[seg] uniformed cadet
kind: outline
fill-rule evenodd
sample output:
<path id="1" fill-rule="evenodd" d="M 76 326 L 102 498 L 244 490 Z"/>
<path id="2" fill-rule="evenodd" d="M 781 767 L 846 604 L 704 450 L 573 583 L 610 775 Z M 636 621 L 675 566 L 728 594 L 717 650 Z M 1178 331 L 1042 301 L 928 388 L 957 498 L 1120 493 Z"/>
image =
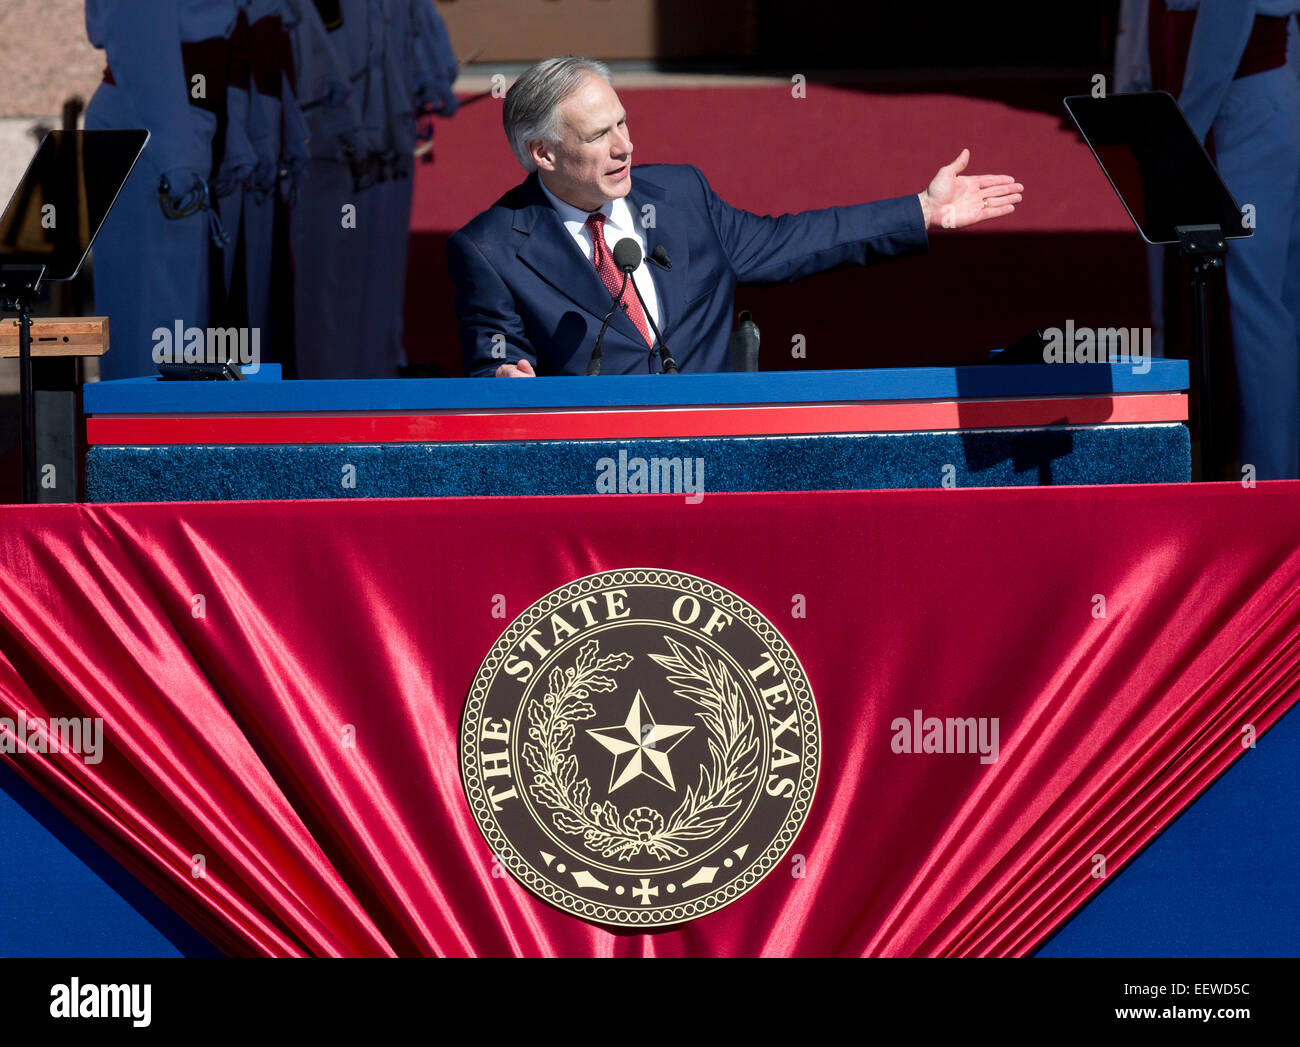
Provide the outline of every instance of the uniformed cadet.
<path id="1" fill-rule="evenodd" d="M 1151 89 L 1150 63 L 1148 49 L 1148 26 L 1149 0 L 1121 0 L 1115 47 L 1114 93 L 1125 93 L 1147 91 Z"/>
<path id="2" fill-rule="evenodd" d="M 369 24 L 367 32 L 364 131 L 372 146 L 377 180 L 365 193 L 367 235 L 363 238 L 368 259 L 364 274 L 367 328 L 363 347 L 386 377 L 394 377 L 399 367 L 407 362 L 403 342 L 403 309 L 411 191 L 416 131 L 408 51 L 410 42 L 409 8 L 407 0 L 369 0 L 365 7 Z"/>
<path id="3" fill-rule="evenodd" d="M 250 113 L 251 51 L 248 0 L 235 0 L 239 5 L 236 23 L 229 40 L 224 125 L 224 140 L 220 152 L 220 159 L 212 184 L 216 207 L 226 233 L 223 249 L 223 278 L 220 285 L 213 285 L 213 327 L 249 326 L 243 270 L 236 276 L 236 260 L 242 260 L 245 242 L 242 233 L 245 192 L 258 165 L 258 157 L 249 138 L 248 127 Z"/>
<path id="4" fill-rule="evenodd" d="M 296 20 L 295 10 L 287 0 L 250 0 L 247 15 L 249 89 L 245 132 L 255 160 L 243 183 L 238 236 L 227 249 L 231 264 L 227 274 L 230 299 L 243 305 L 248 326 L 258 331 L 262 356 L 284 360 L 290 347 L 291 324 L 278 322 L 283 311 L 274 296 L 290 289 L 289 256 L 287 225 L 298 182 L 307 164 L 307 132 L 294 94 L 292 50 L 285 24 Z"/>
<path id="5" fill-rule="evenodd" d="M 1241 465 L 1254 465 L 1257 479 L 1300 478 L 1300 48 L 1296 47 L 1295 13 L 1300 10 L 1298 0 L 1166 0 L 1170 12 L 1197 10 L 1178 104 L 1202 141 L 1212 129 L 1216 167 L 1255 230 L 1251 239 L 1230 240 L 1226 268 L 1240 409 Z"/>
<path id="6" fill-rule="evenodd" d="M 236 23 L 236 0 L 86 0 L 86 23 L 89 42 L 107 52 L 105 76 L 86 109 L 87 129 L 147 128 L 152 137 L 97 239 L 94 251 L 95 308 L 110 319 L 110 352 L 100 360 L 101 378 L 121 378 L 155 373 L 153 331 L 160 327 L 209 327 L 210 250 L 223 231 L 212 205 L 213 148 L 218 135 L 218 99 L 224 103 L 226 42 Z"/>
<path id="7" fill-rule="evenodd" d="M 339 33 L 355 39 L 347 4 L 329 5 L 300 0 L 300 16 L 292 29 L 299 101 L 309 132 L 309 164 L 300 186 L 291 232 L 295 271 L 294 292 L 295 353 L 299 378 L 359 377 L 358 362 L 364 354 L 362 289 L 367 261 L 363 238 L 369 216 L 358 210 L 360 167 L 372 150 L 362 133 L 364 51 L 358 62 L 355 50 L 338 45 Z"/>
<path id="8" fill-rule="evenodd" d="M 412 45 L 415 74 L 415 98 L 417 109 L 427 107 L 442 115 L 449 116 L 455 113 L 459 103 L 452 87 L 458 72 L 458 64 L 445 23 L 438 14 L 430 0 L 411 0 L 413 26 Z"/>
<path id="9" fill-rule="evenodd" d="M 435 99 L 450 113 L 455 65 L 442 23 L 430 0 L 317 0 L 304 8 L 294 33 L 295 59 L 299 67 L 299 98 L 311 135 L 310 173 L 303 181 L 292 230 L 295 265 L 295 341 L 299 376 L 311 378 L 394 377 L 405 358 L 402 346 L 402 323 L 417 108 Z"/>
<path id="10" fill-rule="evenodd" d="M 412 202 L 417 113 L 425 106 L 450 116 L 458 105 L 451 87 L 456 75 L 456 63 L 446 31 L 430 0 L 386 0 L 382 6 L 384 37 L 377 70 L 384 80 L 384 92 L 368 91 L 366 119 L 367 133 L 379 143 L 381 179 L 373 188 L 376 231 L 368 239 L 371 260 L 367 270 L 367 300 L 374 303 L 370 311 L 374 322 L 375 350 L 397 367 L 406 362 L 403 340 L 407 250 Z"/>
<path id="11" fill-rule="evenodd" d="M 277 45 L 277 60 L 281 73 L 281 140 L 280 165 L 277 175 L 279 192 L 283 202 L 292 207 L 295 202 L 299 181 L 305 174 L 310 161 L 309 142 L 310 135 L 297 95 L 297 70 L 295 65 L 292 34 L 300 15 L 301 6 L 309 0 L 282 0 L 282 23 Z"/>

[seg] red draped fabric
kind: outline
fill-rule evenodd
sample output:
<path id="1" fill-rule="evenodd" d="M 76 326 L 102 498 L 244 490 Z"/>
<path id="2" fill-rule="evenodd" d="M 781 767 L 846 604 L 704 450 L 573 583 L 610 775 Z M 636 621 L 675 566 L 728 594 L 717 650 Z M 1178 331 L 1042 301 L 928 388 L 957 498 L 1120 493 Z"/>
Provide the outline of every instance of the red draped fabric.
<path id="1" fill-rule="evenodd" d="M 1 756 L 162 897 L 229 953 L 259 955 L 1021 955 L 1032 951 L 1096 891 L 1111 877 L 1240 755 L 1248 732 L 1262 734 L 1295 701 L 1300 673 L 1300 482 L 1227 485 L 706 495 L 699 505 L 672 495 L 17 507 L 0 513 L 0 718 L 103 717 L 103 759 L 28 751 Z M 718 912 L 662 933 L 611 932 L 555 910 L 499 872 L 463 798 L 458 759 L 458 719 L 479 663 L 510 620 L 543 595 L 585 574 L 625 567 L 663 567 L 699 575 L 745 598 L 781 630 L 806 668 L 821 716 L 823 755 L 817 796 L 789 857 L 750 892 Z M 894 720 L 922 715 L 998 718 L 999 755 L 894 752 Z"/>

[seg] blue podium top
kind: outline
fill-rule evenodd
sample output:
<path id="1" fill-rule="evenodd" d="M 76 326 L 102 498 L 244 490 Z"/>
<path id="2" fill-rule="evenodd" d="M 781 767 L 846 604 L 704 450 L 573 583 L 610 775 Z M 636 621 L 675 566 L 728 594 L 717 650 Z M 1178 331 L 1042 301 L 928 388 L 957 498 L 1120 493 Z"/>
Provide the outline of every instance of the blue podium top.
<path id="1" fill-rule="evenodd" d="M 1174 392 L 1189 388 L 1187 360 L 1153 359 L 1143 374 L 1131 364 L 1048 364 L 699 374 L 580 377 L 281 381 L 279 365 L 265 364 L 248 382 L 164 381 L 153 377 L 87 384 L 83 389 L 86 414 L 198 414 L 308 412 L 422 412 L 485 409 L 639 407 L 735 404 L 983 399 Z"/>

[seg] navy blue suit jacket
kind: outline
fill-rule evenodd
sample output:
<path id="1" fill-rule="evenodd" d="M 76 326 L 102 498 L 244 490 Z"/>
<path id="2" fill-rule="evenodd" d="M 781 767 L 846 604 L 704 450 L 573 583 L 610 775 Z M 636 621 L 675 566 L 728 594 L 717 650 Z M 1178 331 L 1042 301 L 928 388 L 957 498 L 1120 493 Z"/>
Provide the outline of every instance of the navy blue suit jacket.
<path id="1" fill-rule="evenodd" d="M 657 290 L 661 333 L 682 373 L 728 371 L 734 290 L 738 283 L 779 283 L 849 264 L 864 265 L 925 250 L 929 242 L 916 195 L 773 217 L 738 210 L 720 199 L 697 168 L 689 165 L 642 165 L 633 167 L 628 204 L 643 223 L 648 255 L 661 245 L 668 254 L 670 269 L 647 259 Z M 543 194 L 536 172 L 448 239 L 447 259 L 456 294 L 462 353 L 467 376 L 492 375 L 500 364 L 527 358 L 540 375 L 583 375 L 612 299 L 591 262 L 586 259 Z M 661 372 L 660 354 L 649 349 L 629 317 L 619 309 L 603 341 L 602 375 Z"/>

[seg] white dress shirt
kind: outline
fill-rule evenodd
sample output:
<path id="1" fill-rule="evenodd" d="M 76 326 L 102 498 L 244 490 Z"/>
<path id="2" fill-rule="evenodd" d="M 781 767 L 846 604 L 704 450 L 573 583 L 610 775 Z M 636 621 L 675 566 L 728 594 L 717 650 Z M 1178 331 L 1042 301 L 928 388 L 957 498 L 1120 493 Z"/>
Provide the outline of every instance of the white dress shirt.
<path id="1" fill-rule="evenodd" d="M 644 301 L 645 311 L 657 325 L 661 325 L 656 291 L 649 265 L 645 262 L 646 242 L 643 230 L 634 216 L 626 197 L 620 197 L 604 205 L 600 210 L 605 214 L 604 233 L 606 242 L 612 255 L 614 245 L 624 237 L 634 238 L 641 248 L 643 258 L 642 263 L 634 272 L 632 277 Z M 539 183 L 546 197 L 554 208 L 589 266 L 595 271 L 591 234 L 586 224 L 590 214 L 557 198 L 539 178 Z"/>

